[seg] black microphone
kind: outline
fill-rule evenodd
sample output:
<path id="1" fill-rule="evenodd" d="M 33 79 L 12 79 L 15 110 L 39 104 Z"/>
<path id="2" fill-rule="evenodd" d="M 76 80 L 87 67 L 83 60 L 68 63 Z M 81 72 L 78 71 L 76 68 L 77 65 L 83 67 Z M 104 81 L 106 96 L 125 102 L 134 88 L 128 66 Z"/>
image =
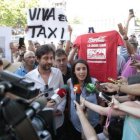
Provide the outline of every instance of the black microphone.
<path id="1" fill-rule="evenodd" d="M 29 107 L 26 111 L 26 116 L 29 118 L 33 118 L 31 117 L 35 116 L 35 114 L 42 110 L 46 105 L 47 101 L 47 99 L 43 96 L 36 99 L 36 100 L 31 103 Z"/>

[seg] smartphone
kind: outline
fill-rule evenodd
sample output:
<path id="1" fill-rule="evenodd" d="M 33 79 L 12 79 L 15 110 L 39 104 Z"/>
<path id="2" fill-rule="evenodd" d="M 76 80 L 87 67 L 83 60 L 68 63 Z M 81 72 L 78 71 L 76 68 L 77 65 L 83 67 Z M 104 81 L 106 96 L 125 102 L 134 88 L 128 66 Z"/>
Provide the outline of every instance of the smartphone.
<path id="1" fill-rule="evenodd" d="M 106 88 L 104 85 L 100 85 L 102 84 L 98 81 L 96 81 L 95 84 L 97 90 L 101 92 L 107 89 Z"/>
<path id="2" fill-rule="evenodd" d="M 135 56 L 130 56 L 132 64 L 137 63 Z"/>
<path id="3" fill-rule="evenodd" d="M 100 92 L 99 95 L 99 97 L 106 101 L 108 103 L 110 103 L 112 100 L 112 98 L 105 94 L 106 93 Z"/>
<path id="4" fill-rule="evenodd" d="M 134 14 L 134 10 L 133 9 L 129 9 L 129 14 L 135 15 Z"/>
<path id="5" fill-rule="evenodd" d="M 25 46 L 24 42 L 24 38 L 19 38 L 19 48 L 20 48 Z"/>

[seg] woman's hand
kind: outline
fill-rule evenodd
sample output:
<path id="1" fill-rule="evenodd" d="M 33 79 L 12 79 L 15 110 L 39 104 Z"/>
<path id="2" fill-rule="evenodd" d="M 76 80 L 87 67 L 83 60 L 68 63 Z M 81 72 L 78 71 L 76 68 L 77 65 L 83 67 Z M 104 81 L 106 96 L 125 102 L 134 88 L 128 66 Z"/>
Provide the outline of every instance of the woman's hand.
<path id="1" fill-rule="evenodd" d="M 113 96 L 112 97 L 112 107 L 115 109 L 119 109 L 120 102 Z"/>
<path id="2" fill-rule="evenodd" d="M 74 103 L 76 107 L 76 110 L 78 117 L 80 114 L 84 114 L 83 107 L 80 105 L 75 101 L 74 102 Z"/>

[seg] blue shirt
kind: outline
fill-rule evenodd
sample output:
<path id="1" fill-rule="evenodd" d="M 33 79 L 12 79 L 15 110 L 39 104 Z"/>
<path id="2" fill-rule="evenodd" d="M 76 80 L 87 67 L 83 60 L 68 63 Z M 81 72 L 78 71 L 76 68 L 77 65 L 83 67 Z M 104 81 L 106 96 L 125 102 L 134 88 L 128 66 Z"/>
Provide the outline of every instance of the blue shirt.
<path id="1" fill-rule="evenodd" d="M 74 93 L 73 86 L 71 82 L 70 84 L 70 88 L 71 92 L 70 96 L 71 100 L 70 105 L 70 119 L 73 125 L 77 131 L 81 132 L 82 127 L 80 121 L 78 117 L 75 109 L 75 105 L 73 101 L 76 100 L 76 95 Z M 89 109 L 87 109 L 87 117 L 91 125 L 94 127 L 99 123 L 99 114 Z M 85 99 L 86 97 L 86 100 L 92 103 L 97 104 L 97 102 L 96 93 L 87 93 L 85 87 L 82 90 L 81 96 L 82 95 Z M 94 84 L 95 83 L 95 79 L 92 79 L 92 83 Z"/>
<path id="2" fill-rule="evenodd" d="M 135 118 L 130 116 L 126 116 L 125 119 L 123 130 L 123 136 L 122 140 L 140 140 L 140 119 L 139 118 Z"/>
<path id="3" fill-rule="evenodd" d="M 15 74 L 16 74 L 23 77 L 24 76 L 29 72 L 24 66 L 20 66 L 15 72 Z M 35 64 L 33 69 L 35 69 L 37 66 Z"/>

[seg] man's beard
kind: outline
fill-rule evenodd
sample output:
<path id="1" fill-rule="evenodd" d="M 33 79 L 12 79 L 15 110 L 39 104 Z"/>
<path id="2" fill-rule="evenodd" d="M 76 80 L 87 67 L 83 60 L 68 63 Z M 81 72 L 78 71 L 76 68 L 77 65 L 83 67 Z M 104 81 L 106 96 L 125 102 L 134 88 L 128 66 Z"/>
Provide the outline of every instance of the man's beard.
<path id="1" fill-rule="evenodd" d="M 42 70 L 46 71 L 50 71 L 52 66 L 50 63 L 48 66 L 44 65 L 42 65 Z"/>

